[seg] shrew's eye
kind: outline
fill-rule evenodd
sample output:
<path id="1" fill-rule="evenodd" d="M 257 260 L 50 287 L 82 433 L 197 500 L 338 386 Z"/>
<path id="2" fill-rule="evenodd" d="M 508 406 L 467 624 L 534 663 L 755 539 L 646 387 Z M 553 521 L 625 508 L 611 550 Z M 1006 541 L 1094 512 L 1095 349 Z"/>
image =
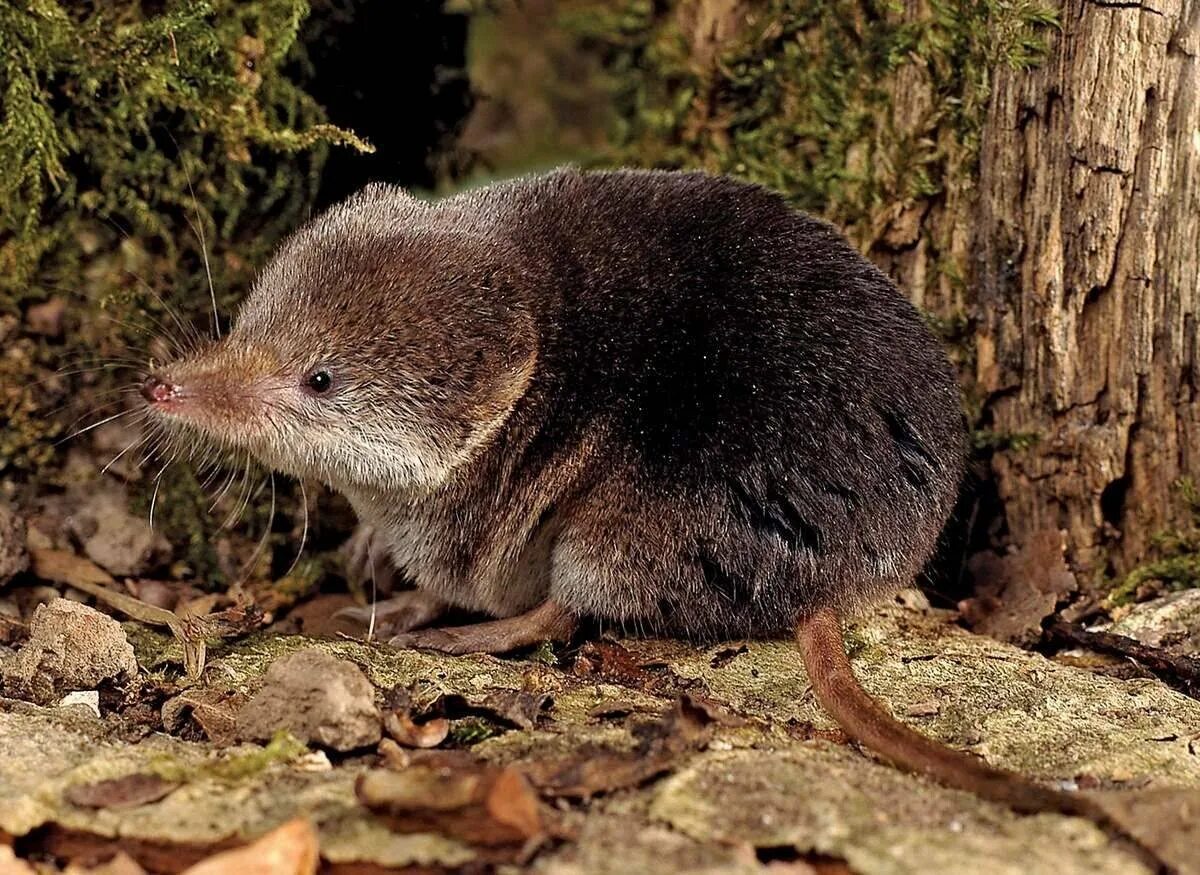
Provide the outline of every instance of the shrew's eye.
<path id="1" fill-rule="evenodd" d="M 306 383 L 307 387 L 315 393 L 321 394 L 329 390 L 332 384 L 332 379 L 328 371 L 322 370 L 317 370 L 308 376 Z"/>

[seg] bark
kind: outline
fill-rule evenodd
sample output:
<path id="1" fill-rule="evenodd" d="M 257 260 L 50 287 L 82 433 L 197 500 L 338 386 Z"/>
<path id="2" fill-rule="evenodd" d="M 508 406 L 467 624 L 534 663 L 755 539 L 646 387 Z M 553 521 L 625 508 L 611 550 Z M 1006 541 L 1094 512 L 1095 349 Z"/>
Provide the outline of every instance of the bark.
<path id="1" fill-rule="evenodd" d="M 1046 62 L 1030 70 L 997 69 L 983 136 L 976 213 L 973 275 L 979 324 L 976 377 L 987 394 L 985 412 L 998 433 L 1035 433 L 1039 440 L 1030 448 L 996 454 L 994 470 L 1013 540 L 1021 544 L 1043 528 L 1064 528 L 1077 571 L 1123 571 L 1147 557 L 1154 534 L 1182 524 L 1186 509 L 1171 486 L 1200 470 L 1200 413 L 1196 321 L 1200 303 L 1200 9 L 1197 0 L 1153 0 L 1154 4 L 1068 0 L 1062 11 L 1061 28 Z"/>

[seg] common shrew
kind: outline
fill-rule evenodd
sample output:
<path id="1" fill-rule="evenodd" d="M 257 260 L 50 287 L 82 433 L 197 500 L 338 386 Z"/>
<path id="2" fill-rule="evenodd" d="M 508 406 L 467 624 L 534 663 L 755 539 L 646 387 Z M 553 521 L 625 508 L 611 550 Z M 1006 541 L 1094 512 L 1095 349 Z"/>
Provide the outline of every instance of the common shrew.
<path id="1" fill-rule="evenodd" d="M 1021 809 L 1094 814 L 1082 798 L 1039 786 L 933 742 L 898 723 L 859 687 L 844 650 L 839 617 L 910 584 L 930 554 L 957 496 L 967 446 L 953 369 L 913 306 L 829 225 L 789 208 L 781 197 L 761 187 L 697 173 L 563 170 L 480 188 L 429 204 L 387 184 L 370 186 L 295 232 L 262 271 L 226 337 L 152 372 L 142 390 L 159 423 L 252 455 L 275 470 L 323 482 L 348 497 L 365 528 L 364 543 L 402 569 L 417 586 L 385 606 L 395 644 L 454 652 L 503 651 L 572 634 L 578 618 L 699 640 L 794 633 L 818 699 L 848 734 L 895 763 Z M 440 628 L 430 625 L 451 605 L 496 618 L 476 625 Z"/>

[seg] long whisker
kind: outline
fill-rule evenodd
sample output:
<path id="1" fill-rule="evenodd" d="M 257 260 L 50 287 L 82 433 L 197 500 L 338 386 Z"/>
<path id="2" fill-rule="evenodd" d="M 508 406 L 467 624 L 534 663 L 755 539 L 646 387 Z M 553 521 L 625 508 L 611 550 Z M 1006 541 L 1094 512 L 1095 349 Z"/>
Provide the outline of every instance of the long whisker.
<path id="1" fill-rule="evenodd" d="M 269 540 L 273 526 L 276 508 L 276 492 L 274 476 L 273 472 L 269 472 L 270 493 L 271 497 L 268 522 L 262 536 L 245 565 L 238 581 L 234 586 L 240 586 L 245 583 L 258 559 Z"/>
<path id="2" fill-rule="evenodd" d="M 250 477 L 250 457 L 247 452 L 242 477 L 242 485 L 239 489 L 239 496 L 233 508 L 220 526 L 221 529 L 228 529 L 240 517 L 242 508 L 244 503 L 249 500 L 249 494 L 252 487 Z"/>
<path id="3" fill-rule="evenodd" d="M 126 410 L 108 417 L 79 430 L 56 442 L 54 446 L 58 446 L 63 443 L 105 424 L 121 417 L 137 412 L 133 410 Z"/>
<path id="4" fill-rule="evenodd" d="M 149 518 L 148 520 L 150 529 L 154 530 L 154 520 L 156 504 L 163 476 L 165 472 L 173 460 L 168 460 L 162 467 L 154 479 L 154 486 L 149 511 Z"/>
<path id="5" fill-rule="evenodd" d="M 142 315 L 153 323 L 156 330 L 152 330 L 149 326 L 141 325 L 119 318 L 108 313 L 101 314 L 102 318 L 114 324 L 143 335 L 149 339 L 164 338 L 173 354 L 177 354 L 184 348 L 179 339 L 166 325 L 149 313 L 143 310 Z"/>
<path id="6" fill-rule="evenodd" d="M 366 638 L 368 642 L 373 640 L 376 626 L 378 601 L 377 596 L 376 567 L 374 557 L 372 554 L 373 539 L 368 539 L 366 551 L 367 553 L 367 560 L 371 575 L 371 609 Z"/>
<path id="7" fill-rule="evenodd" d="M 300 560 L 306 542 L 309 525 L 309 511 L 307 495 L 303 479 L 298 480 L 302 496 L 302 503 L 304 512 L 303 525 L 300 543 L 295 556 L 284 575 L 285 578 L 294 571 Z"/>
<path id="8" fill-rule="evenodd" d="M 233 482 L 238 470 L 235 464 L 231 464 L 228 476 L 224 484 L 213 500 L 208 510 L 210 514 L 214 511 L 221 500 L 229 489 Z"/>
<path id="9" fill-rule="evenodd" d="M 203 262 L 209 287 L 212 311 L 214 335 L 219 341 L 221 334 L 219 316 L 211 270 L 207 250 L 206 237 L 190 173 L 187 167 L 186 160 L 181 160 L 180 165 L 184 171 L 196 216 L 196 223 L 191 223 L 201 245 Z"/>
<path id="10" fill-rule="evenodd" d="M 140 447 L 149 440 L 149 436 L 145 435 L 130 443 L 107 463 L 101 470 L 99 474 L 104 474 L 121 458 L 128 452 L 135 447 Z"/>
<path id="11" fill-rule="evenodd" d="M 125 271 L 141 285 L 144 292 L 154 298 L 176 325 L 181 333 L 180 339 L 187 342 L 176 344 L 185 351 L 191 346 L 199 345 L 203 339 L 193 324 L 184 322 L 170 305 L 142 276 L 131 270 Z"/>

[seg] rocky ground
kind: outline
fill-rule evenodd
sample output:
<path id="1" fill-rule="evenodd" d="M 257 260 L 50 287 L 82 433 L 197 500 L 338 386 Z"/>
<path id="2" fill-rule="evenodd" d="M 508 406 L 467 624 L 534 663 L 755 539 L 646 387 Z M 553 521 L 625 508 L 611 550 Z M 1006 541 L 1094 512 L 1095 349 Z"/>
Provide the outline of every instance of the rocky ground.
<path id="1" fill-rule="evenodd" d="M 183 675 L 180 641 L 140 623 L 122 623 L 74 601 L 59 598 L 35 610 L 25 639 L 2 658 L 6 698 L 0 704 L 0 831 L 11 846 L 0 873 L 69 864 L 74 872 L 170 872 L 313 871 L 371 872 L 390 867 L 411 871 L 659 872 L 1052 873 L 1140 873 L 1152 871 L 1145 852 L 1083 820 L 1057 815 L 1022 816 L 891 769 L 851 746 L 820 711 L 790 642 L 739 642 L 702 649 L 662 640 L 599 640 L 556 652 L 547 647 L 523 658 L 446 657 L 353 641 L 256 632 L 210 647 L 198 678 Z M 947 743 L 1048 782 L 1098 795 L 1127 831 L 1181 873 L 1200 871 L 1200 703 L 1153 679 L 1116 679 L 964 631 L 914 593 L 855 622 L 848 639 L 863 683 L 908 723 Z M 226 850 L 266 835 L 250 852 Z"/>

